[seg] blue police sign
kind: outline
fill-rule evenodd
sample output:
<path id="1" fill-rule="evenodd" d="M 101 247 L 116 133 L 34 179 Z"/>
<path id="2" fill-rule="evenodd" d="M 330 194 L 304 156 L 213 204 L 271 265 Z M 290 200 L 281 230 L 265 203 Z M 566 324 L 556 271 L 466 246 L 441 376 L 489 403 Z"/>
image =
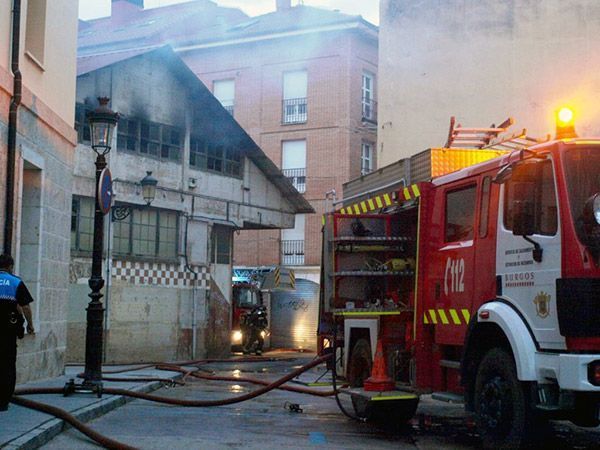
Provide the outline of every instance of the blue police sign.
<path id="1" fill-rule="evenodd" d="M 110 170 L 106 168 L 101 171 L 98 188 L 98 196 L 97 200 L 101 211 L 105 215 L 109 212 L 112 204 L 113 191 L 112 190 L 112 179 Z"/>

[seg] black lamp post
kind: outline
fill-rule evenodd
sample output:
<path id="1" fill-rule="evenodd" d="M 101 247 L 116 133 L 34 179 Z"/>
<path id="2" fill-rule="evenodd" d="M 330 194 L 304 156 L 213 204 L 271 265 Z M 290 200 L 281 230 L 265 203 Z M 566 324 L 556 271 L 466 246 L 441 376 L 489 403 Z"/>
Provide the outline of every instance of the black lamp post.
<path id="1" fill-rule="evenodd" d="M 104 230 L 104 212 L 100 203 L 100 184 L 102 171 L 107 167 L 105 156 L 111 150 L 113 131 L 118 121 L 119 115 L 108 107 L 109 97 L 99 97 L 99 107 L 87 115 L 91 132 L 91 146 L 97 155 L 95 163 L 96 169 L 95 207 L 93 239 L 92 272 L 88 283 L 91 290 L 87 313 L 84 382 L 83 386 L 101 395 L 102 389 L 102 372 L 103 321 L 104 309 L 101 300 L 103 296 L 100 292 L 104 285 L 104 280 L 102 276 L 102 261 Z"/>

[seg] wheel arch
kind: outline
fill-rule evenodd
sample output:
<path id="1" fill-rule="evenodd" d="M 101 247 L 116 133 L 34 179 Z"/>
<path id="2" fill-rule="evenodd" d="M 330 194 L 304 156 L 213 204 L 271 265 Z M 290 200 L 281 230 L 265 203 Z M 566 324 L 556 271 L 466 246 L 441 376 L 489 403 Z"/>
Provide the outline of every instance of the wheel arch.
<path id="1" fill-rule="evenodd" d="M 536 381 L 535 358 L 536 344 L 529 330 L 520 314 L 509 305 L 497 300 L 483 304 L 469 323 L 465 340 L 461 364 L 461 381 L 465 388 L 466 408 L 473 411 L 474 386 L 478 367 L 485 354 L 493 348 L 498 347 L 505 349 L 511 354 L 515 363 L 518 380 L 523 381 Z M 485 319 L 481 318 L 479 313 L 486 310 L 489 314 L 489 318 Z"/>

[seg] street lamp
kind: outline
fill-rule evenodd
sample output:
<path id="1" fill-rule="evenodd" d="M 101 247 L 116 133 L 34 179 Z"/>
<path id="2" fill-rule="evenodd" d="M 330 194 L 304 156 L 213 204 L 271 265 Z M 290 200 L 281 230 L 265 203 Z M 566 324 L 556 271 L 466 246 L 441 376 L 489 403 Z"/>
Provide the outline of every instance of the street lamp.
<path id="1" fill-rule="evenodd" d="M 152 171 L 146 171 L 146 175 L 139 183 L 142 188 L 142 195 L 148 207 L 151 204 L 155 198 L 158 180 L 152 176 Z M 123 220 L 129 216 L 133 210 L 132 206 L 127 206 L 120 205 L 116 206 L 113 206 L 111 210 L 111 216 L 112 222 Z"/>
<path id="2" fill-rule="evenodd" d="M 99 107 L 87 114 L 91 133 L 91 146 L 97 156 L 95 163 L 96 169 L 95 206 L 93 240 L 92 267 L 91 276 L 88 282 L 91 292 L 89 296 L 91 300 L 88 305 L 87 310 L 85 364 L 83 388 L 96 392 L 100 397 L 102 390 L 102 372 L 103 321 L 104 309 L 101 300 L 103 296 L 100 292 L 104 285 L 104 280 L 102 276 L 102 265 L 104 216 L 110 207 L 112 191 L 111 186 L 110 173 L 105 170 L 107 166 L 105 155 L 109 153 L 111 149 L 113 133 L 119 117 L 118 113 L 112 111 L 108 106 L 109 97 L 98 97 Z"/>

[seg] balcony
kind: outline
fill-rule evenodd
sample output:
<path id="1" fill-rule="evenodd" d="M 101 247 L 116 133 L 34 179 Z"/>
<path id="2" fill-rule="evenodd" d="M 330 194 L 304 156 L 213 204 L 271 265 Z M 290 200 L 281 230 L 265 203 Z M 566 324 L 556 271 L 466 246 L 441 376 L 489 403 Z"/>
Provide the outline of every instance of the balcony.
<path id="1" fill-rule="evenodd" d="M 282 172 L 286 178 L 287 177 L 299 193 L 306 193 L 306 168 L 294 168 L 292 169 L 282 169 Z"/>
<path id="2" fill-rule="evenodd" d="M 305 123 L 307 120 L 307 98 L 297 98 L 295 99 L 287 99 L 283 100 L 282 105 L 283 105 L 282 112 L 282 124 L 296 124 Z"/>
<path id="3" fill-rule="evenodd" d="M 377 102 L 371 98 L 363 97 L 362 102 L 362 121 L 367 122 L 374 124 L 377 124 Z"/>
<path id="4" fill-rule="evenodd" d="M 291 266 L 304 264 L 304 240 L 281 240 L 281 264 L 284 265 L 291 265 Z"/>

